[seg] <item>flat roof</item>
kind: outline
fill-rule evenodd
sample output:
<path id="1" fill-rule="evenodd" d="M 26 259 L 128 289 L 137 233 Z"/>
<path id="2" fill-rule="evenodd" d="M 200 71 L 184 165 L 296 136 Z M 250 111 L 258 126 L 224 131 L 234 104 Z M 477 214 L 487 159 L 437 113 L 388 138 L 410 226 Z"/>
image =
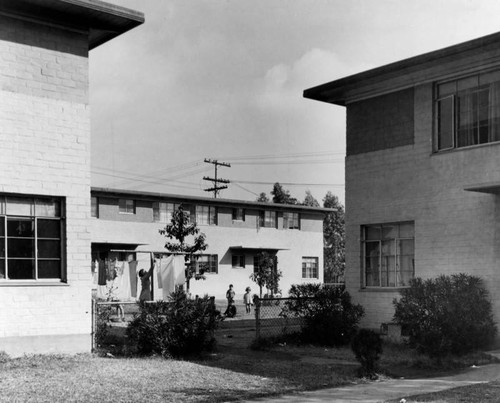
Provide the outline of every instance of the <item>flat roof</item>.
<path id="1" fill-rule="evenodd" d="M 455 45 L 426 53 L 352 75 L 304 90 L 303 95 L 306 98 L 344 106 L 346 105 L 347 97 L 348 92 L 361 86 L 366 86 L 375 85 L 381 81 L 394 79 L 396 77 L 406 76 L 404 82 L 399 81 L 401 86 L 404 87 L 404 83 L 408 86 L 414 85 L 422 77 L 417 77 L 417 72 L 421 71 L 425 68 L 435 67 L 458 60 L 465 54 L 480 54 L 488 50 L 500 48 L 500 32 L 492 34 Z M 434 79 L 430 75 L 427 79 Z"/>
<path id="2" fill-rule="evenodd" d="M 92 49 L 120 35 L 145 22 L 144 13 L 98 0 L 16 0 L 14 1 L 0 1 L 0 13 L 6 15 L 59 26 L 76 29 L 89 30 L 89 49 Z"/>
<path id="3" fill-rule="evenodd" d="M 132 197 L 139 200 L 163 200 L 167 199 L 186 203 L 193 202 L 201 202 L 214 205 L 223 205 L 233 207 L 247 207 L 255 209 L 292 210 L 323 214 L 336 211 L 336 209 L 331 208 L 315 207 L 300 205 L 269 203 L 231 199 L 217 198 L 201 197 L 173 194 L 127 190 L 105 188 L 91 187 L 91 195 L 117 197 Z"/>

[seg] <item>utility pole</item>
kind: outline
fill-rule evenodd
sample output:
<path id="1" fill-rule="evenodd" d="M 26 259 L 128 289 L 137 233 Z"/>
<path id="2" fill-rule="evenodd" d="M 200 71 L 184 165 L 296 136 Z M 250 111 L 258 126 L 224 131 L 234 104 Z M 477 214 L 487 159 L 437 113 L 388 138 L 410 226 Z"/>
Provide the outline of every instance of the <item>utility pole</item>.
<path id="1" fill-rule="evenodd" d="M 215 168 L 215 177 L 213 178 L 207 177 L 203 177 L 204 180 L 211 181 L 213 182 L 213 187 L 204 190 L 208 192 L 214 192 L 214 198 L 217 198 L 217 196 L 220 190 L 229 188 L 227 187 L 229 186 L 218 186 L 219 183 L 229 184 L 230 182 L 229 180 L 225 179 L 219 179 L 217 175 L 217 170 L 219 165 L 220 166 L 231 167 L 231 165 L 227 163 L 221 162 L 216 161 L 218 160 L 204 159 L 204 162 L 214 164 Z"/>

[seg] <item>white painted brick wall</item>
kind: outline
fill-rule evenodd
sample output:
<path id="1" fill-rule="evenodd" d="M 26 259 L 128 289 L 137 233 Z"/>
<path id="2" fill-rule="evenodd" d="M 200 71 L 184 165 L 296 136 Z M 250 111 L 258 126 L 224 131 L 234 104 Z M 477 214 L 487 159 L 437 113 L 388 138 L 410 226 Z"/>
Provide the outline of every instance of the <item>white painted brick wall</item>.
<path id="1" fill-rule="evenodd" d="M 90 233 L 88 227 L 90 204 L 90 131 L 88 97 L 88 81 L 87 36 L 5 17 L 0 17 L 0 156 L 0 192 L 58 196 L 66 199 L 66 216 L 67 284 L 44 286 L 36 283 L 28 286 L 10 286 L 6 283 L 0 285 L 0 337 L 75 334 L 89 335 L 91 330 L 89 261 L 90 257 Z M 0 351 L 3 344 L 0 338 Z"/>

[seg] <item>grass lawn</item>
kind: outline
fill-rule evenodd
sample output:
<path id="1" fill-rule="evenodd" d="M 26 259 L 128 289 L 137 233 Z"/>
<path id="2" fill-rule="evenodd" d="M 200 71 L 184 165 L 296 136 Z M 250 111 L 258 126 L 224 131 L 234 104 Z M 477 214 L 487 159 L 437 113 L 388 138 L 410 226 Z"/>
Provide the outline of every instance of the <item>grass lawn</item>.
<path id="1" fill-rule="evenodd" d="M 167 360 L 157 357 L 138 358 L 106 357 L 90 354 L 75 356 L 32 356 L 15 359 L 9 359 L 0 355 L 0 402 L 25 401 L 61 402 L 74 401 L 97 402 L 158 402 L 162 401 L 189 402 L 212 402 L 233 401 L 364 382 L 355 376 L 359 366 L 349 348 L 330 348 L 277 344 L 266 350 L 255 351 L 247 348 L 255 333 L 250 330 L 236 330 L 222 329 L 217 331 L 218 349 L 202 359 L 190 360 Z M 406 348 L 389 345 L 385 347 L 381 365 L 381 372 L 392 376 L 419 377 L 476 363 L 485 363 L 489 358 L 479 356 L 453 362 L 444 367 L 435 367 L 433 363 L 418 356 Z M 465 401 L 482 401 L 474 399 Z"/>

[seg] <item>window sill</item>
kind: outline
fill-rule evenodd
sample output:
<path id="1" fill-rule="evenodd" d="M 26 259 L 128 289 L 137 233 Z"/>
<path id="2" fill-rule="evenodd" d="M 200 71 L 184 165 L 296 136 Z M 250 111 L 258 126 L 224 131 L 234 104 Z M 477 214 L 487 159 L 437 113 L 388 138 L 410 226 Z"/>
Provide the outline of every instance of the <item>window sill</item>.
<path id="1" fill-rule="evenodd" d="M 431 153 L 431 156 L 440 155 L 446 155 L 446 154 L 458 152 L 463 151 L 467 151 L 473 149 L 478 149 L 486 147 L 496 146 L 500 145 L 500 141 L 495 141 L 497 142 L 492 142 L 474 145 L 467 146 L 463 147 L 446 149 L 442 150 L 436 150 Z"/>
<path id="2" fill-rule="evenodd" d="M 46 286 L 55 287 L 66 287 L 70 285 L 66 282 L 56 281 L 50 281 L 24 280 L 26 281 L 18 280 L 7 280 L 3 281 L 0 281 L 0 287 L 38 287 L 42 286 L 42 287 Z"/>

